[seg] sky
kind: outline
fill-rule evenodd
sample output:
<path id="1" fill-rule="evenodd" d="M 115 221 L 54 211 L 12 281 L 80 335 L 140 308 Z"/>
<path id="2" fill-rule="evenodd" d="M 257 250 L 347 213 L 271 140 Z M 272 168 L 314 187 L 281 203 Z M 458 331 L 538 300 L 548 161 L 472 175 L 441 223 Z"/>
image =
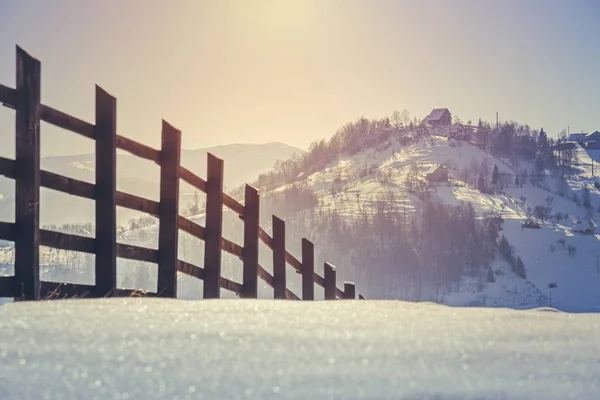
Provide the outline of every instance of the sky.
<path id="1" fill-rule="evenodd" d="M 159 148 L 162 118 L 183 131 L 183 148 L 199 148 L 225 144 L 281 142 L 305 149 L 313 141 L 330 137 L 343 124 L 361 117 L 378 118 L 391 115 L 394 110 L 408 109 L 412 116 L 423 118 L 434 108 L 446 107 L 463 121 L 494 120 L 516 120 L 554 135 L 570 126 L 571 132 L 599 130 L 600 46 L 600 1 L 511 0 L 415 0 L 180 0 L 168 1 L 146 0 L 0 0 L 0 84 L 15 87 L 15 45 L 20 46 L 42 62 L 42 103 L 94 123 L 94 84 L 99 85 L 117 98 L 117 125 L 119 134 Z M 42 124 L 42 156 L 75 154 L 94 151 L 91 141 Z M 14 156 L 14 111 L 0 108 L 0 156 Z"/>

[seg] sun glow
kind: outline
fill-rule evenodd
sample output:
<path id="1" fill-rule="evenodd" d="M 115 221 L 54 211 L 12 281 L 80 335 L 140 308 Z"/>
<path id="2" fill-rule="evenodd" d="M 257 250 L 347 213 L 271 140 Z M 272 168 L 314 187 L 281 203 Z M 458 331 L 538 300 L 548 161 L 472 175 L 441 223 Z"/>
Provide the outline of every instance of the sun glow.
<path id="1" fill-rule="evenodd" d="M 257 28 L 272 31 L 303 30 L 309 27 L 316 17 L 316 10 L 315 3 L 311 1 L 301 0 L 265 0 L 263 1 L 248 1 L 240 2 L 235 11 L 238 17 L 252 24 Z"/>

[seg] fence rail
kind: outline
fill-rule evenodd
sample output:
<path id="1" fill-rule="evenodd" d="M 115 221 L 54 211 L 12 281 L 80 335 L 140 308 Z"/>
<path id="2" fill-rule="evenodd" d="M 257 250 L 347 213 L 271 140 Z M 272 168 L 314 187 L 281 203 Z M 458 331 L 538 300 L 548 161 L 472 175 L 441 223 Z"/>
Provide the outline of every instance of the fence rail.
<path id="1" fill-rule="evenodd" d="M 0 157 L 0 175 L 15 180 L 15 223 L 0 222 L 0 239 L 15 242 L 14 276 L 0 278 L 0 297 L 12 297 L 16 300 L 31 300 L 80 297 L 135 296 L 177 297 L 177 272 L 182 273 L 204 281 L 204 298 L 219 298 L 221 288 L 245 298 L 257 298 L 259 278 L 273 288 L 275 299 L 301 299 L 287 288 L 287 264 L 302 276 L 301 300 L 314 300 L 314 285 L 324 288 L 324 299 L 356 299 L 354 283 L 345 282 L 343 291 L 336 286 L 336 270 L 332 264 L 324 263 L 324 277 L 315 272 L 314 244 L 303 238 L 301 261 L 286 250 L 285 222 L 276 216 L 272 218 L 272 237 L 259 224 L 260 193 L 256 188 L 246 184 L 244 205 L 223 192 L 223 161 L 209 153 L 207 161 L 207 180 L 203 179 L 180 165 L 181 132 L 163 120 L 161 150 L 156 149 L 116 134 L 116 99 L 96 85 L 96 121 L 92 124 L 40 103 L 41 63 L 17 46 L 17 60 L 16 89 L 0 85 L 0 103 L 16 111 L 16 160 Z M 96 182 L 92 184 L 40 169 L 40 120 L 94 140 L 96 153 Z M 40 186 L 95 201 L 95 238 L 40 229 L 39 224 Z M 39 246 L 95 254 L 95 285 L 72 284 L 40 281 L 39 264 Z M 154 201 L 116 190 L 116 149 L 125 150 L 135 156 L 155 162 L 160 168 L 160 201 Z M 116 228 L 116 206 L 147 213 L 159 219 L 158 250 L 117 243 Z M 117 288 L 116 258 L 122 258 L 158 264 L 157 292 Z M 207 194 L 205 227 L 179 215 L 179 188 L 181 180 Z M 179 229 L 205 242 L 204 267 L 198 266 L 178 259 L 178 237 Z M 243 246 L 222 237 L 224 206 L 237 213 L 244 225 Z M 221 277 L 221 261 L 222 251 L 242 259 L 242 283 Z M 273 274 L 265 270 L 259 263 L 259 241 L 272 250 Z"/>

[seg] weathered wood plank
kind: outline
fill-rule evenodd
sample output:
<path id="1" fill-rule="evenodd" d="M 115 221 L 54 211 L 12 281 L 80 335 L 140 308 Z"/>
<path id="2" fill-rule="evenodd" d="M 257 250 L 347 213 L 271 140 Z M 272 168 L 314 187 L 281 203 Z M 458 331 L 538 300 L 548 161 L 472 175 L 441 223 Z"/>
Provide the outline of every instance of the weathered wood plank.
<path id="1" fill-rule="evenodd" d="M 32 57 L 19 47 L 17 48 L 16 122 L 15 201 L 16 205 L 15 220 L 15 288 L 14 299 L 38 300 L 40 296 L 39 261 L 39 211 L 40 189 L 40 115 L 41 66 L 40 62 Z"/>
<path id="2" fill-rule="evenodd" d="M 324 296 L 325 300 L 336 300 L 336 267 L 329 263 L 325 261 L 324 268 Z"/>
<path id="3" fill-rule="evenodd" d="M 117 277 L 117 261 L 116 210 L 117 203 L 116 198 L 117 183 L 116 176 L 117 160 L 116 156 L 117 146 L 116 119 L 116 99 L 96 85 L 96 123 L 94 132 L 96 152 L 96 172 L 95 233 L 96 243 L 95 274 L 96 284 L 94 292 L 95 296 L 103 296 L 107 293 L 111 294 L 116 289 Z"/>
<path id="4" fill-rule="evenodd" d="M 303 237 L 302 242 L 302 300 L 314 300 L 314 282 L 313 278 L 314 272 L 314 244 Z"/>
<path id="5" fill-rule="evenodd" d="M 336 287 L 336 298 L 339 299 L 343 299 L 344 297 L 344 292 L 340 289 Z"/>
<path id="6" fill-rule="evenodd" d="M 41 288 L 42 298 L 48 300 L 54 300 L 72 298 L 87 298 L 94 297 L 94 286 L 79 284 L 72 284 L 56 282 L 45 282 L 47 281 L 41 283 Z"/>
<path id="7" fill-rule="evenodd" d="M 182 273 L 198 279 L 204 279 L 204 270 L 203 268 L 187 262 L 180 260 L 178 260 L 178 271 Z"/>
<path id="8" fill-rule="evenodd" d="M 302 263 L 296 258 L 287 251 L 286 252 L 285 257 L 286 263 L 293 267 L 298 273 L 301 273 L 302 269 Z"/>
<path id="9" fill-rule="evenodd" d="M 41 105 L 41 120 L 42 120 L 53 125 L 81 135 L 92 140 L 95 138 L 94 125 L 45 105 Z"/>
<path id="10" fill-rule="evenodd" d="M 0 277 L 0 297 L 10 298 L 14 298 L 15 286 L 14 288 L 15 282 L 15 278 L 12 276 L 4 276 Z"/>
<path id="11" fill-rule="evenodd" d="M 300 298 L 290 290 L 288 289 L 286 289 L 286 296 L 285 298 L 289 300 L 300 300 Z"/>
<path id="12" fill-rule="evenodd" d="M 95 199 L 95 188 L 94 184 L 67 177 L 50 172 L 41 170 L 40 172 L 41 180 L 41 186 L 54 190 L 88 199 Z"/>
<path id="13" fill-rule="evenodd" d="M 182 216 L 179 216 L 178 224 L 180 229 L 201 240 L 205 240 L 205 228 L 200 225 L 193 222 Z"/>
<path id="14" fill-rule="evenodd" d="M 273 287 L 274 283 L 274 277 L 267 271 L 261 266 L 259 264 L 257 271 L 257 276 L 270 286 Z"/>
<path id="15" fill-rule="evenodd" d="M 273 239 L 263 228 L 259 226 L 259 237 L 262 242 L 270 249 L 273 249 Z"/>
<path id="16" fill-rule="evenodd" d="M 286 299 L 286 259 L 285 238 L 286 234 L 285 229 L 285 222 L 274 215 L 272 217 L 273 241 L 272 245 L 273 255 L 273 271 L 274 283 L 273 281 L 274 295 L 275 299 Z"/>
<path id="17" fill-rule="evenodd" d="M 14 109 L 15 107 L 16 109 L 17 97 L 17 91 L 14 89 L 0 84 L 0 103 L 3 103 L 4 105 Z"/>
<path id="18" fill-rule="evenodd" d="M 225 289 L 241 296 L 241 294 L 243 289 L 243 285 L 223 277 L 220 277 L 220 282 L 219 280 L 220 288 L 221 288 Z"/>
<path id="19" fill-rule="evenodd" d="M 221 249 L 226 252 L 239 257 L 241 260 L 244 256 L 244 251 L 243 247 L 240 246 L 235 243 L 228 240 L 229 239 L 222 238 L 221 241 Z"/>
<path id="20" fill-rule="evenodd" d="M 238 215 L 243 216 L 245 212 L 244 209 L 245 206 L 240 203 L 236 200 L 227 194 L 225 192 L 223 195 L 223 204 L 230 209 L 238 214 Z"/>
<path id="21" fill-rule="evenodd" d="M 0 157 L 0 175 L 13 179 L 15 178 L 15 160 L 7 159 L 9 158 Z"/>
<path id="22" fill-rule="evenodd" d="M 40 245 L 65 250 L 83 252 L 93 254 L 95 253 L 95 239 L 61 232 L 41 229 L 40 232 Z"/>
<path id="23" fill-rule="evenodd" d="M 220 298 L 221 259 L 223 198 L 223 161 L 209 153 L 207 156 L 207 174 L 206 191 L 207 195 L 206 208 L 205 243 L 204 264 L 204 298 Z"/>
<path id="24" fill-rule="evenodd" d="M 158 250 L 136 246 L 119 243 L 117 245 L 117 257 L 127 259 L 140 261 L 154 263 L 158 263 Z"/>
<path id="25" fill-rule="evenodd" d="M 146 213 L 156 217 L 159 215 L 159 211 L 160 203 L 155 201 L 139 197 L 128 193 L 122 192 L 117 191 L 116 196 L 116 202 L 118 206 Z"/>
<path id="26" fill-rule="evenodd" d="M 258 271 L 259 249 L 259 203 L 260 199 L 258 190 L 250 185 L 246 185 L 245 190 L 244 219 L 244 235 L 243 260 L 243 289 L 242 296 L 245 298 L 256 298 L 258 293 Z"/>
<path id="27" fill-rule="evenodd" d="M 354 283 L 349 282 L 345 282 L 344 285 L 344 293 L 343 298 L 346 299 L 355 299 L 356 297 L 356 292 Z"/>
<path id="28" fill-rule="evenodd" d="M 183 181 L 189 184 L 195 188 L 206 194 L 206 181 L 201 178 L 193 173 L 189 170 L 183 167 L 180 167 L 180 176 Z"/>
<path id="29" fill-rule="evenodd" d="M 320 286 L 323 287 L 325 286 L 325 282 L 324 278 L 319 275 L 318 273 L 314 272 L 313 275 L 313 280 L 315 284 Z"/>
<path id="30" fill-rule="evenodd" d="M 116 142 L 116 146 L 120 149 L 128 152 L 136 156 L 141 158 L 159 163 L 160 159 L 160 151 L 155 149 L 151 147 L 137 142 L 128 138 L 118 135 L 117 134 Z"/>
<path id="31" fill-rule="evenodd" d="M 0 222 L 0 240 L 14 241 L 15 239 L 15 225 L 12 223 L 4 222 Z"/>
<path id="32" fill-rule="evenodd" d="M 362 294 L 359 294 L 359 300 L 366 300 L 366 296 L 365 298 Z"/>
<path id="33" fill-rule="evenodd" d="M 160 189 L 160 197 L 159 216 L 160 220 L 159 229 L 158 274 L 157 291 L 160 297 L 177 298 L 178 239 L 179 195 L 181 143 L 181 132 L 163 120 L 162 132 Z"/>

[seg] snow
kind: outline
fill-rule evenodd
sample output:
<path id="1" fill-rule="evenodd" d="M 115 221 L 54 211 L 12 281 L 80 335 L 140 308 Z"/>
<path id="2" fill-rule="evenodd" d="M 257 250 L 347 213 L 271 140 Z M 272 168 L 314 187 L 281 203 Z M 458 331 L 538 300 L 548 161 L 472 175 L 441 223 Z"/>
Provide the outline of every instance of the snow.
<path id="1" fill-rule="evenodd" d="M 374 399 L 596 399 L 600 389 L 600 366 L 597 355 L 600 350 L 600 315 L 575 315 L 544 309 L 524 311 L 476 308 L 452 308 L 425 303 L 408 303 L 393 301 L 290 302 L 269 300 L 229 300 L 197 301 L 128 298 L 5 304 L 0 310 L 0 398 L 8 400 L 29 399 Z"/>
<path id="2" fill-rule="evenodd" d="M 600 235 L 583 235 L 572 232 L 574 220 L 586 221 L 586 210 L 569 198 L 554 193 L 554 178 L 547 177 L 545 184 L 550 190 L 524 182 L 521 188 L 510 185 L 503 193 L 490 195 L 468 186 L 459 179 L 460 172 L 475 160 L 479 163 L 486 158 L 491 170 L 496 164 L 500 173 L 515 175 L 515 170 L 505 162 L 463 140 L 449 140 L 443 136 L 427 135 L 417 143 L 404 147 L 397 146 L 392 140 L 377 147 L 367 149 L 352 156 L 343 156 L 308 177 L 306 181 L 319 197 L 324 207 L 336 209 L 342 215 L 354 217 L 364 210 L 372 210 L 379 201 L 391 202 L 389 194 L 393 194 L 398 207 L 405 205 L 407 212 L 412 212 L 420 202 L 407 192 L 405 181 L 412 164 L 418 165 L 422 179 L 430 168 L 441 164 L 450 171 L 450 184 L 436 184 L 434 197 L 450 206 L 471 202 L 479 218 L 493 214 L 502 216 L 505 221 L 502 233 L 514 247 L 516 256 L 521 257 L 527 269 L 527 281 L 517 277 L 502 258 L 496 261 L 492 269 L 499 269 L 505 273 L 492 284 L 486 283 L 481 291 L 474 282 L 462 282 L 458 293 L 450 292 L 443 295 L 438 301 L 456 306 L 477 305 L 500 307 L 529 308 L 547 304 L 568 312 L 600 312 L 600 275 L 597 268 L 597 258 L 600 254 Z M 592 205 L 596 208 L 600 205 L 600 191 L 593 186 L 595 178 L 592 174 L 591 159 L 600 160 L 600 150 L 588 150 L 578 147 L 577 152 L 579 173 L 568 178 L 568 193 L 580 193 L 584 187 L 589 188 Z M 540 230 L 521 230 L 521 223 L 527 218 L 527 209 L 540 205 L 546 206 L 547 196 L 553 197 L 552 212 L 568 213 L 569 218 L 555 225 L 545 222 Z M 375 167 L 379 173 L 392 173 L 388 182 L 371 177 L 360 177 L 359 172 L 367 167 Z M 331 189 L 338 177 L 349 189 L 333 196 Z M 577 248 L 576 257 L 570 257 L 565 247 L 556 242 L 561 239 Z M 522 161 L 518 168 L 532 170 L 532 165 Z M 547 286 L 554 283 L 558 286 L 552 290 Z M 600 219 L 595 215 L 595 225 L 599 225 Z M 550 244 L 556 247 L 554 252 L 550 252 Z"/>
<path id="3" fill-rule="evenodd" d="M 536 288 L 530 281 L 518 278 L 507 263 L 501 259 L 497 259 L 493 263 L 491 267 L 495 275 L 495 284 L 489 284 L 488 282 L 483 290 L 479 290 L 479 283 L 476 279 L 470 278 L 463 278 L 460 284 L 460 290 L 448 293 L 440 300 L 443 304 L 451 306 L 500 307 L 508 307 L 518 309 L 531 309 L 548 305 L 548 300 L 546 295 Z"/>

